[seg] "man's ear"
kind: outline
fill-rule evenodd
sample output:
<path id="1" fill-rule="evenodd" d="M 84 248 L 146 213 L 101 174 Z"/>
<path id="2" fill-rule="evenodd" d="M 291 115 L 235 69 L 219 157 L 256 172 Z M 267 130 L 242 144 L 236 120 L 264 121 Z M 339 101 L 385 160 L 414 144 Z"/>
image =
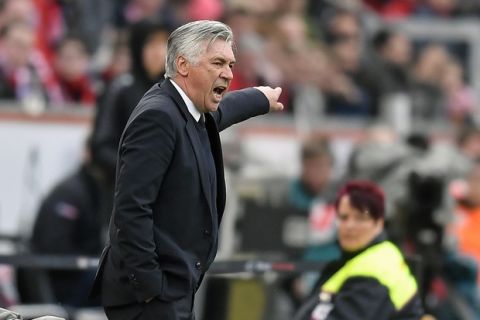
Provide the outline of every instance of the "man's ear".
<path id="1" fill-rule="evenodd" d="M 180 56 L 176 59 L 177 70 L 180 75 L 185 77 L 188 76 L 190 64 L 184 57 Z"/>

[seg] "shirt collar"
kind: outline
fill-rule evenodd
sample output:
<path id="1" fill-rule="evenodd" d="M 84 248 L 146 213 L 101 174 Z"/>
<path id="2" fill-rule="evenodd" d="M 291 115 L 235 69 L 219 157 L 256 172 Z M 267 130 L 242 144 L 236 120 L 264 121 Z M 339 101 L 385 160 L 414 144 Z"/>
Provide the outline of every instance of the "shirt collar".
<path id="1" fill-rule="evenodd" d="M 201 116 L 201 114 L 195 106 L 191 100 L 182 89 L 182 88 L 171 79 L 169 79 L 170 81 L 177 90 L 181 96 L 185 103 L 187 107 L 189 112 L 197 122 L 198 122 Z"/>

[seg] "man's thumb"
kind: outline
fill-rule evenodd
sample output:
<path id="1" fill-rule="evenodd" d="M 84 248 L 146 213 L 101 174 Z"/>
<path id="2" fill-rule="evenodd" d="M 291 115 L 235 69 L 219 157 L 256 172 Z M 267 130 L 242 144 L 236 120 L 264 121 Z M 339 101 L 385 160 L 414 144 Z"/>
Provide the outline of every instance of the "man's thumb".
<path id="1" fill-rule="evenodd" d="M 280 96 L 282 92 L 282 88 L 281 87 L 277 87 L 274 89 L 277 96 L 278 97 Z"/>

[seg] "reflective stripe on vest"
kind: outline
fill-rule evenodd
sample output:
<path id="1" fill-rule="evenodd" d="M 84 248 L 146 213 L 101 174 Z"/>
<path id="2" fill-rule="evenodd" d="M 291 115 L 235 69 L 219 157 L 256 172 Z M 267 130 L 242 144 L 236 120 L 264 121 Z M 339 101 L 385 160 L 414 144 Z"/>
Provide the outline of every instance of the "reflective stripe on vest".
<path id="1" fill-rule="evenodd" d="M 417 284 L 398 248 L 388 240 L 379 244 L 373 246 L 361 253 L 349 261 L 330 278 L 322 287 L 322 291 L 336 294 L 348 279 L 354 277 L 369 277 L 377 280 L 388 289 L 390 299 L 398 312 L 414 295 L 417 291 Z"/>

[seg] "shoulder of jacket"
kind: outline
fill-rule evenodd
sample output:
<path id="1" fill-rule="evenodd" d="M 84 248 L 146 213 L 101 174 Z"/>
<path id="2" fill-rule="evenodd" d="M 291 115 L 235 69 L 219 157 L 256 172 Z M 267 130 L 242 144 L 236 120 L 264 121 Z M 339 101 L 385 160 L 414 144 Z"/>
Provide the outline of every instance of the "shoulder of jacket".
<path id="1" fill-rule="evenodd" d="M 131 124 L 139 120 L 144 121 L 154 121 L 159 123 L 168 124 L 168 126 L 175 126 L 181 124 L 181 114 L 174 101 L 166 94 L 161 94 L 157 92 L 150 92 L 143 97 L 132 113 L 127 123 L 126 127 L 130 127 Z"/>

